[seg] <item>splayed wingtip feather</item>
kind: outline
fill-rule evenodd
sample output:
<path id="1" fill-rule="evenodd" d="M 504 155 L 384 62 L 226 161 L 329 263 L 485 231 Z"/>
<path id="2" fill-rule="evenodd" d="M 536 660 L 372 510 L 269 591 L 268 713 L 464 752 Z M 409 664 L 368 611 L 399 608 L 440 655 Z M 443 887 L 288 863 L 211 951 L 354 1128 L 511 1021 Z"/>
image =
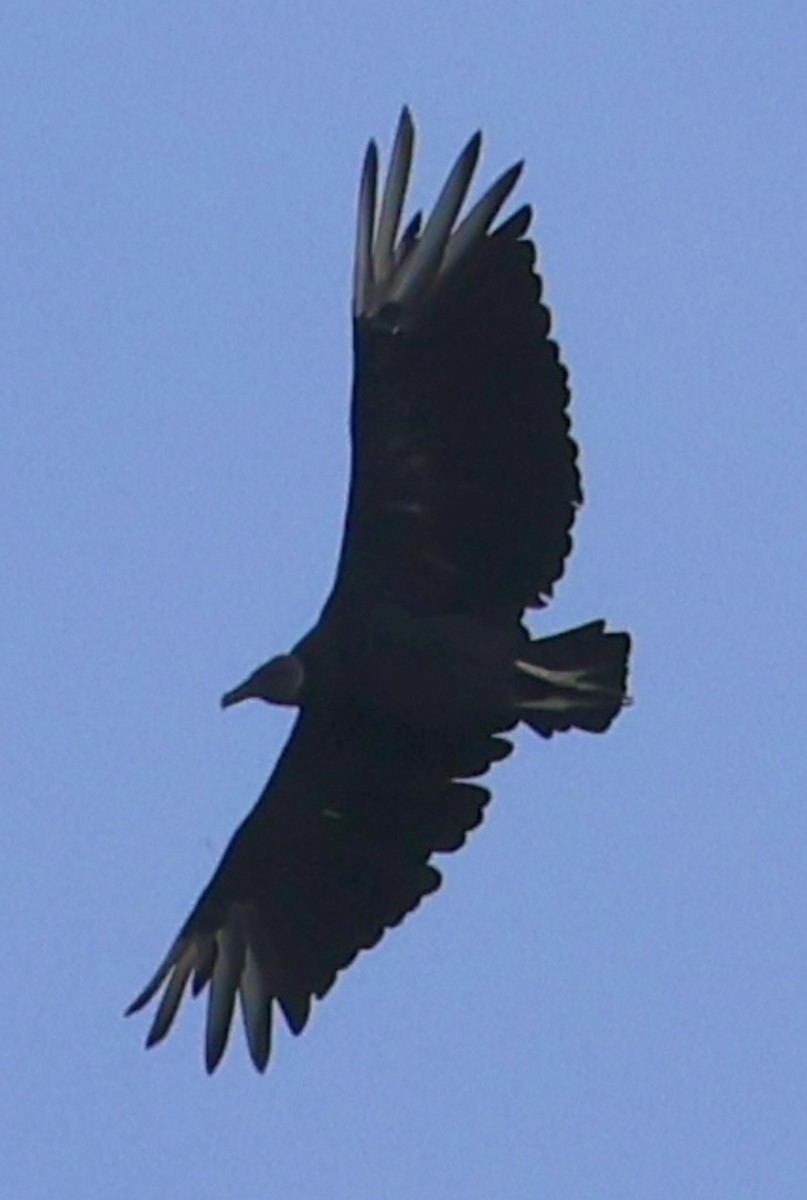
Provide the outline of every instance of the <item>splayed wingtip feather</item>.
<path id="1" fill-rule="evenodd" d="M 533 217 L 532 205 L 526 204 L 521 207 L 494 230 L 491 236 L 495 238 L 510 238 L 517 241 L 526 234 Z"/>
<path id="2" fill-rule="evenodd" d="M 476 166 L 481 145 L 481 133 L 477 131 L 462 150 L 452 168 L 419 240 L 415 251 L 408 259 L 394 283 L 389 296 L 389 301 L 405 306 L 415 296 L 424 292 L 439 269 L 455 220 L 464 201 Z"/>
<path id="3" fill-rule="evenodd" d="M 414 145 L 414 126 L 408 109 L 404 106 L 397 128 L 385 182 L 373 252 L 373 274 L 375 284 L 381 284 L 390 277 L 395 268 L 395 250 L 397 235 L 410 177 Z"/>
<path id="4" fill-rule="evenodd" d="M 368 145 L 364 161 L 361 178 L 357 221 L 356 248 L 354 267 L 354 291 L 353 310 L 355 319 L 366 310 L 370 302 L 373 288 L 373 248 L 378 168 L 378 154 L 375 142 L 371 140 Z"/>
<path id="5" fill-rule="evenodd" d="M 196 949 L 193 944 L 188 946 L 174 967 L 164 991 L 146 1040 L 146 1047 L 150 1048 L 163 1040 L 170 1030 L 186 989 L 189 978 L 196 964 Z"/>
<path id="6" fill-rule="evenodd" d="M 474 206 L 450 237 L 444 256 L 441 270 L 447 272 L 464 258 L 477 242 L 485 236 L 501 208 L 515 187 L 522 172 L 524 164 L 523 160 L 514 164 L 497 179 Z"/>
<path id="7" fill-rule="evenodd" d="M 213 1073 L 225 1050 L 230 1031 L 235 998 L 243 967 L 246 946 L 242 932 L 236 923 L 231 923 L 216 933 L 217 954 L 210 983 L 205 1046 L 205 1063 L 208 1073 Z"/>
<path id="8" fill-rule="evenodd" d="M 171 969 L 178 960 L 185 945 L 183 939 L 178 939 L 172 945 L 157 969 L 143 989 L 126 1009 L 124 1015 L 128 1017 L 139 1011 L 147 1005 L 160 988 Z"/>
<path id="9" fill-rule="evenodd" d="M 296 1037 L 303 1031 L 310 1015 L 311 1005 L 311 996 L 305 993 L 292 994 L 287 992 L 284 996 L 279 996 L 278 1000 L 289 1028 Z"/>
<path id="10" fill-rule="evenodd" d="M 399 119 L 379 207 L 376 199 L 379 185 L 378 159 L 375 141 L 369 144 L 363 167 L 359 203 L 354 284 L 354 318 L 368 317 L 388 305 L 397 310 L 417 308 L 435 281 L 461 263 L 485 235 L 519 237 L 527 230 L 532 214 L 527 205 L 491 234 L 491 227 L 522 173 L 523 160 L 513 165 L 492 184 L 455 230 L 454 226 L 466 198 L 481 150 L 482 134 L 477 130 L 457 157 L 421 234 L 419 213 L 399 238 L 398 233 L 411 172 L 415 133 L 410 111 L 404 106 Z"/>
<path id="11" fill-rule="evenodd" d="M 270 1057 L 271 1047 L 271 998 L 266 989 L 256 958 L 250 947 L 247 946 L 243 971 L 239 985 L 239 999 L 249 1051 L 254 1064 L 259 1071 L 265 1071 Z"/>

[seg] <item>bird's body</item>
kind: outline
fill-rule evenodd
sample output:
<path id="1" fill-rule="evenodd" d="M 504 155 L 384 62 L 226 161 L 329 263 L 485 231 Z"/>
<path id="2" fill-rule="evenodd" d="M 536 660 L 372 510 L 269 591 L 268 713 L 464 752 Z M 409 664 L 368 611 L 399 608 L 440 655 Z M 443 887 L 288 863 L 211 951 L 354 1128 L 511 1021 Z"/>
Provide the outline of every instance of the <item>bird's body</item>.
<path id="1" fill-rule="evenodd" d="M 387 722 L 429 729 L 463 729 L 472 721 L 495 725 L 502 713 L 508 713 L 502 728 L 513 723 L 512 710 L 515 697 L 509 685 L 518 640 L 511 631 L 500 630 L 463 615 L 414 613 L 401 606 L 383 603 L 345 613 L 335 622 L 334 637 L 327 625 L 305 639 L 296 650 L 308 665 L 305 673 L 312 679 L 312 699 L 320 688 L 320 700 L 350 709 L 382 713 Z"/>
<path id="2" fill-rule="evenodd" d="M 457 225 L 480 146 L 477 134 L 461 154 L 422 232 L 418 217 L 398 236 L 415 135 L 407 111 L 401 118 L 382 196 L 377 200 L 377 156 L 371 142 L 362 175 L 354 285 L 353 468 L 337 579 L 317 624 L 290 652 L 267 662 L 223 700 L 227 705 L 252 696 L 300 709 L 293 732 L 259 801 L 234 836 L 209 884 L 152 980 L 129 1009 L 134 1012 L 164 988 L 148 1040 L 151 1045 L 167 1034 L 188 983 L 208 991 L 206 1065 L 212 1071 L 223 1053 L 238 997 L 253 1061 L 262 1070 L 268 1062 L 275 1002 L 295 1033 L 305 1026 L 312 1000 L 326 994 L 338 972 L 440 885 L 431 854 L 457 848 L 480 819 L 490 792 L 470 781 L 511 752 L 504 734 L 522 721 L 544 736 L 570 728 L 604 731 L 624 704 L 629 637 L 606 632 L 602 621 L 535 641 L 523 623 L 525 609 L 547 603 L 571 547 L 570 530 L 582 497 L 575 444 L 569 434 L 567 373 L 552 340 L 532 243 L 524 238 L 532 214 L 524 207 L 494 230 L 490 229 L 521 171 L 511 167 Z"/>

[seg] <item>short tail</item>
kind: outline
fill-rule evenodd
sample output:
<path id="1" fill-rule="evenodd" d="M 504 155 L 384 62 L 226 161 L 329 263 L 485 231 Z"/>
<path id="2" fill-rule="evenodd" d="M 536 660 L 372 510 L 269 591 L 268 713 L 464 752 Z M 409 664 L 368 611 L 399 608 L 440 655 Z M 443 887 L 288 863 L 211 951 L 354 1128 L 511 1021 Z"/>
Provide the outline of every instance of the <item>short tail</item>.
<path id="1" fill-rule="evenodd" d="M 573 728 L 594 732 L 605 731 L 628 701 L 626 689 L 630 636 L 622 632 L 605 632 L 605 621 L 596 621 L 551 637 L 530 641 L 517 663 L 517 705 L 520 718 L 543 737 Z"/>

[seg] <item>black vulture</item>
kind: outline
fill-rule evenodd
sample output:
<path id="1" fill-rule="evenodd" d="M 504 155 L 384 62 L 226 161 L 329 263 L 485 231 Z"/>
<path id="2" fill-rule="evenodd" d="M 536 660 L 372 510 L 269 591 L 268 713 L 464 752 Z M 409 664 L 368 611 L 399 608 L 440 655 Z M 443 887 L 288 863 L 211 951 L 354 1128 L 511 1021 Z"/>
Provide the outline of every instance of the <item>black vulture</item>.
<path id="1" fill-rule="evenodd" d="M 559 635 L 534 640 L 522 622 L 525 610 L 548 602 L 571 547 L 570 530 L 582 496 L 576 444 L 570 435 L 568 375 L 551 335 L 526 205 L 494 226 L 521 173 L 521 162 L 508 169 L 458 221 L 481 148 L 479 132 L 463 148 L 426 222 L 419 213 L 399 232 L 413 154 L 414 126 L 406 108 L 400 118 L 385 181 L 379 190 L 377 146 L 370 141 L 361 175 L 353 293 L 354 380 L 351 417 L 352 467 L 344 535 L 335 583 L 316 626 L 287 654 L 273 658 L 222 699 L 225 707 L 249 697 L 298 708 L 296 723 L 273 774 L 155 974 L 128 1010 L 138 1011 L 163 989 L 146 1043 L 153 1046 L 167 1035 L 189 983 L 194 994 L 208 988 L 205 1059 L 208 1072 L 221 1061 L 238 998 L 252 1061 L 264 1071 L 270 1056 L 275 1003 L 296 1035 L 305 1027 L 312 1006 L 360 951 L 371 947 L 441 884 L 432 854 L 457 849 L 480 822 L 491 793 L 473 781 L 513 748 L 504 735 L 522 721 L 545 738 L 562 729 L 606 730 L 625 703 L 629 637 L 598 620 Z"/>

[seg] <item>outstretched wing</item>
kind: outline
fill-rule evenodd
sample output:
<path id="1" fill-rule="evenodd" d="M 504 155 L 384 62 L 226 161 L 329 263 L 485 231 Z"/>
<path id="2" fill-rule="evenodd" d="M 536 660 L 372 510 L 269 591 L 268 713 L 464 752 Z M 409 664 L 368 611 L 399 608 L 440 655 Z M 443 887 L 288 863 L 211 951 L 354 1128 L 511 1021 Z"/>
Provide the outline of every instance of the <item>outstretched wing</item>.
<path id="1" fill-rule="evenodd" d="M 476 165 L 482 138 L 477 133 L 460 154 L 422 232 L 419 215 L 399 238 L 398 233 L 412 160 L 414 132 L 408 110 L 402 111 L 383 194 L 377 203 L 377 152 L 369 143 L 360 192 L 354 289 L 355 374 L 352 415 L 353 469 L 337 590 L 370 589 L 426 607 L 508 620 L 549 597 L 571 547 L 570 530 L 581 495 L 576 446 L 569 433 L 567 373 L 552 339 L 532 242 L 525 238 L 532 212 L 524 206 L 491 233 L 492 225 L 520 175 L 518 163 L 496 181 L 460 223 L 456 223 Z"/>
<path id="2" fill-rule="evenodd" d="M 359 951 L 370 947 L 440 885 L 440 873 L 427 861 L 433 852 L 454 850 L 480 821 L 490 793 L 479 786 L 454 779 L 478 775 L 511 750 L 508 741 L 484 733 L 456 738 L 407 734 L 334 713 L 318 714 L 308 710 L 301 714 L 274 773 L 256 805 L 232 839 L 214 875 L 153 978 L 127 1011 L 138 1011 L 163 989 L 146 1045 L 158 1043 L 168 1034 L 189 982 L 195 995 L 207 987 L 206 1066 L 212 1072 L 225 1050 L 237 997 L 252 1059 L 258 1069 L 265 1070 L 271 1051 L 272 1008 L 278 1004 L 294 1034 L 307 1023 L 313 998 L 321 998 Z"/>

